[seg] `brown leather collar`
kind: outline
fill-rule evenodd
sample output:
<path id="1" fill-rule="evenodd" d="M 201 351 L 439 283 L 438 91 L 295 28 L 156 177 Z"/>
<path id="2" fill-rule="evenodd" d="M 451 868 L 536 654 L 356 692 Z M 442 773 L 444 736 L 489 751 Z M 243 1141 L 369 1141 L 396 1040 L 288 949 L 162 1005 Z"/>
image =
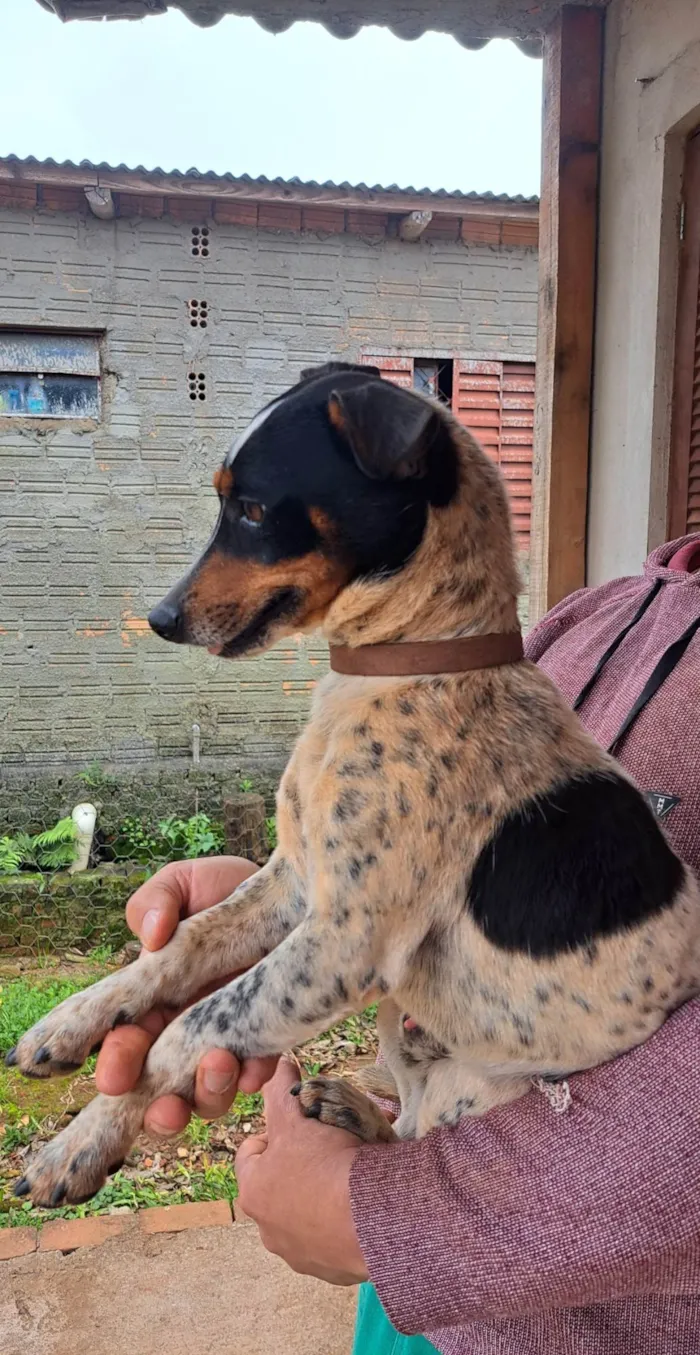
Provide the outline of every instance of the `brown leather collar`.
<path id="1" fill-rule="evenodd" d="M 432 675 L 463 672 L 515 663 L 524 659 L 523 641 L 520 632 L 483 635 L 431 642 L 404 642 L 353 647 L 330 645 L 330 666 L 333 671 L 342 675 L 375 677 Z"/>

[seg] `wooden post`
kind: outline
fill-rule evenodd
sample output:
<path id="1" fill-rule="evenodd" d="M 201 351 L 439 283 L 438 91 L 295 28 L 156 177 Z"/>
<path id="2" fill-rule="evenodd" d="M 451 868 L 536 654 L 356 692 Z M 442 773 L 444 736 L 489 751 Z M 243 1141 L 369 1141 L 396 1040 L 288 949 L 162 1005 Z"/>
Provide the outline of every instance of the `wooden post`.
<path id="1" fill-rule="evenodd" d="M 265 804 L 262 796 L 251 793 L 240 793 L 224 797 L 222 805 L 224 830 L 226 849 L 228 853 L 246 858 L 260 865 L 266 861 L 269 855 L 266 833 L 265 816 Z"/>
<path id="2" fill-rule="evenodd" d="M 584 585 L 592 377 L 604 12 L 600 9 L 564 5 L 544 38 L 543 130 L 539 260 L 539 290 L 532 528 L 530 566 L 530 619 L 533 623 L 566 595 Z"/>

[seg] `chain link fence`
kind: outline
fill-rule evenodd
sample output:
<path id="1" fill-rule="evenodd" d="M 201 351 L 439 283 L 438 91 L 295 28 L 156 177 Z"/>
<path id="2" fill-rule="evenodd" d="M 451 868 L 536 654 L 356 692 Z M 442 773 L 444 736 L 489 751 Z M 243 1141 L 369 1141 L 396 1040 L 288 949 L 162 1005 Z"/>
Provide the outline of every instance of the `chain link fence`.
<path id="1" fill-rule="evenodd" d="M 264 864 L 275 842 L 275 828 L 271 787 L 226 773 L 182 772 L 115 776 L 95 766 L 69 777 L 50 779 L 41 776 L 14 787 L 0 787 L 0 954 L 37 956 L 104 947 L 115 952 L 130 939 L 124 916 L 127 899 L 142 882 L 168 862 L 227 853 Z"/>

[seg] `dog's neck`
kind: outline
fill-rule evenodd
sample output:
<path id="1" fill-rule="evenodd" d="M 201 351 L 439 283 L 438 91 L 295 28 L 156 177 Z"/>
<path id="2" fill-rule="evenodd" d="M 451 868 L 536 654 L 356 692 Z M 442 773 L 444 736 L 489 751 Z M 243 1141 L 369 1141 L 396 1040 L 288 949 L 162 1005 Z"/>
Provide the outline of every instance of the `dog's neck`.
<path id="1" fill-rule="evenodd" d="M 518 630 L 517 600 L 520 584 L 505 493 L 496 469 L 462 429 L 455 425 L 455 440 L 459 449 L 460 481 L 456 498 L 445 510 L 430 509 L 423 542 L 408 564 L 395 574 L 381 579 L 359 580 L 345 588 L 331 605 L 321 627 L 330 644 L 352 646 L 408 641 L 448 639 L 465 636 Z"/>

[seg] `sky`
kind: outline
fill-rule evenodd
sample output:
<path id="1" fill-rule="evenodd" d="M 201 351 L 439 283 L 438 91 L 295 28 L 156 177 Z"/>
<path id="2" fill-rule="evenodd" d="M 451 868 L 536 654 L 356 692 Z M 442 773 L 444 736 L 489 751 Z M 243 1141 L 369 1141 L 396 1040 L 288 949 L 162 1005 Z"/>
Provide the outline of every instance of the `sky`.
<path id="1" fill-rule="evenodd" d="M 230 16 L 211 29 L 199 30 L 176 11 L 139 22 L 60 22 L 32 0 L 0 0 L 0 154 L 178 168 L 343 182 L 531 194 L 539 192 L 541 63 L 521 54 L 511 42 L 494 41 L 479 52 L 470 52 L 446 35 L 428 34 L 411 43 L 397 38 L 384 28 L 366 28 L 349 41 L 333 38 L 319 25 L 299 22 L 283 34 L 271 36 L 252 20 Z"/>

